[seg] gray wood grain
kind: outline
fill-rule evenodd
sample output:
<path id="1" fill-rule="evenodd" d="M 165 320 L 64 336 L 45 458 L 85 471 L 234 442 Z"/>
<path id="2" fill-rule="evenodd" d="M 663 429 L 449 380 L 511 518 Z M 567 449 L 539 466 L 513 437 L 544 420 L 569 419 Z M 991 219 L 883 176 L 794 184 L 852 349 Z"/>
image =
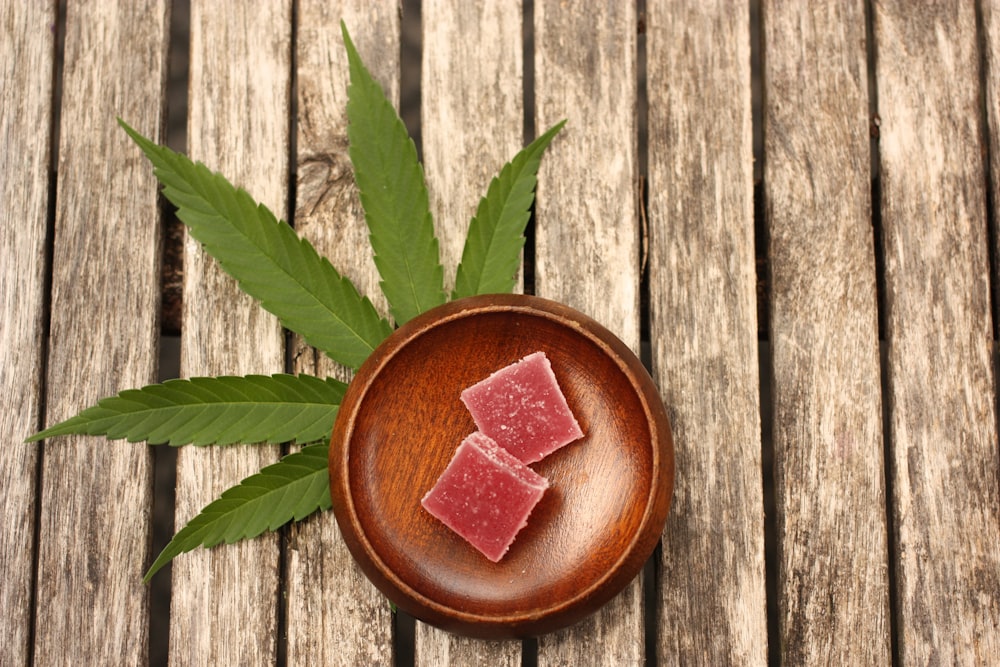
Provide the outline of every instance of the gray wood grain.
<path id="1" fill-rule="evenodd" d="M 885 257 L 892 503 L 897 584 L 894 625 L 902 664 L 994 664 L 1000 656 L 1000 542 L 997 538 L 1000 492 L 990 299 L 976 23 L 972 4 L 954 3 L 916 7 L 909 2 L 877 2 L 873 5 L 879 113 L 882 119 L 879 148 Z"/>
<path id="2" fill-rule="evenodd" d="M 870 161 L 864 2 L 826 4 L 766 2 L 763 8 L 765 63 L 765 200 L 769 244 L 772 369 L 774 392 L 774 432 L 781 661 L 785 664 L 886 664 L 890 662 L 889 593 L 875 265 L 871 220 Z"/>
<path id="3" fill-rule="evenodd" d="M 982 93 L 985 99 L 986 109 L 986 128 L 985 139 L 989 157 L 989 192 L 992 198 L 991 205 L 994 213 L 1000 201 L 1000 5 L 994 0 L 985 0 L 981 3 L 982 21 L 982 64 L 985 89 Z M 1000 257 L 1000 237 L 994 231 L 993 245 L 990 249 L 995 259 Z M 1000 262 L 993 261 L 993 286 L 1000 285 Z M 1000 321 L 1000 299 L 993 299 L 993 314 L 994 322 Z M 997 338 L 997 331 L 992 334 Z"/>
<path id="4" fill-rule="evenodd" d="M 605 6 L 590 12 L 549 0 L 535 4 L 536 136 L 564 118 L 568 123 L 541 164 L 537 207 L 552 219 L 540 220 L 536 240 L 536 294 L 559 300 L 599 319 L 626 343 L 638 350 L 639 336 L 638 297 L 638 238 L 635 111 L 636 105 L 635 49 L 637 24 L 633 7 Z"/>
<path id="5" fill-rule="evenodd" d="M 348 66 L 339 23 L 344 20 L 361 57 L 394 102 L 398 100 L 399 58 L 399 18 L 396 3 L 361 0 L 339 3 L 299 2 L 296 51 L 298 106 L 296 209 L 294 223 L 299 234 L 306 238 L 385 313 L 387 309 L 378 286 L 378 275 L 371 257 L 367 228 L 353 178 L 348 151 L 346 114 Z M 288 664 L 317 665 L 388 665 L 393 660 L 391 603 L 364 577 L 345 545 L 331 511 L 290 527 L 286 547 L 286 595 L 288 635 L 287 656 Z M 349 380 L 349 372 L 294 336 L 293 340 L 293 371 Z"/>
<path id="6" fill-rule="evenodd" d="M 291 54 L 291 4 L 287 1 L 227 4 L 193 2 L 191 8 L 188 148 L 191 158 L 205 162 L 284 218 L 287 208 Z M 258 664 L 274 662 L 277 652 L 279 557 L 277 536 L 271 534 L 210 550 L 199 549 L 175 559 L 173 566 L 170 647 L 170 664 Z M 283 333 L 276 319 L 240 291 L 190 237 L 185 238 L 181 374 L 185 376 L 282 372 L 284 368 Z M 222 447 L 184 448 L 178 452 L 175 522 L 177 530 L 225 490 L 279 457 L 279 447 L 251 444 Z"/>
<path id="7" fill-rule="evenodd" d="M 424 166 L 445 275 L 446 289 L 451 292 L 470 220 L 491 179 L 521 147 L 523 132 L 521 2 L 500 0 L 472 4 L 461 0 L 436 0 L 422 4 L 423 58 L 421 73 L 421 126 Z M 420 665 L 521 665 L 521 642 L 491 642 L 462 638 L 418 622 L 416 630 L 415 662 Z"/>
<path id="8" fill-rule="evenodd" d="M 636 45 L 637 19 L 634 6 L 626 3 L 601 3 L 583 11 L 577 6 L 553 0 L 535 2 L 536 135 L 566 117 L 569 122 L 553 142 L 540 168 L 536 210 L 536 294 L 560 301 L 597 319 L 637 352 L 639 347 L 639 221 L 637 209 L 636 124 Z M 631 665 L 643 662 L 644 644 L 641 578 L 635 580 L 597 613 L 569 629 L 538 638 L 538 665 Z"/>
<path id="9" fill-rule="evenodd" d="M 155 381 L 158 333 L 160 225 L 156 183 L 144 157 L 117 126 L 114 118 L 120 115 L 149 136 L 160 137 L 166 70 L 166 35 L 169 8 L 162 1 L 118 4 L 72 4 L 67 11 L 51 300 L 51 323 L 47 372 L 47 424 L 66 419 L 105 396 Z M 35 664 L 71 664 L 82 659 L 93 664 L 140 664 L 146 660 L 148 639 L 148 587 L 140 581 L 149 556 L 152 456 L 143 444 L 108 443 L 99 437 L 66 437 L 46 443 L 43 455 L 34 649 Z"/>
<path id="10" fill-rule="evenodd" d="M 652 359 L 656 378 L 672 421 L 677 464 L 673 505 L 664 532 L 658 580 L 657 651 L 660 664 L 763 665 L 767 660 L 757 327 L 755 291 L 749 13 L 732 11 L 730 2 L 650 2 L 647 17 L 647 58 L 649 109 L 649 277 Z"/>
<path id="11" fill-rule="evenodd" d="M 428 666 L 449 665 L 459 665 L 471 667 L 499 667 L 505 665 L 512 667 L 521 666 L 521 642 L 516 640 L 483 640 L 450 634 L 424 623 L 418 621 L 416 626 L 415 649 L 415 664 Z"/>
<path id="12" fill-rule="evenodd" d="M 52 73 L 55 45 L 55 8 L 44 4 L 0 1 L 0 98 L 5 102 L 0 108 L 0 236 L 0 344 L 0 391 L 4 397 L 4 408 L 0 413 L 0 486 L 3 490 L 3 519 L 0 523 L 0 569 L 6 580 L 0 588 L 0 609 L 5 610 L 0 621 L 0 664 L 26 664 L 30 649 L 37 469 L 41 446 L 23 440 L 40 428 L 45 309 L 46 252 L 52 113 Z"/>
<path id="13" fill-rule="evenodd" d="M 471 3 L 454 0 L 436 0 L 422 5 L 423 46 L 421 126 L 424 167 L 444 265 L 446 288 L 451 292 L 457 265 L 460 260 L 469 222 L 490 181 L 523 145 L 522 38 L 522 8 L 519 0 L 492 0 L 480 3 Z"/>

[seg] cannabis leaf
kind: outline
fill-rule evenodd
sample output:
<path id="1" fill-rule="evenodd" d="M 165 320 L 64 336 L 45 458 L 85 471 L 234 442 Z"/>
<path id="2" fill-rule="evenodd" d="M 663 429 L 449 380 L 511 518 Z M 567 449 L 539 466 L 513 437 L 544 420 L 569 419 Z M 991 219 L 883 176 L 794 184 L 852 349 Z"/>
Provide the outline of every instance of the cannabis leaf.
<path id="1" fill-rule="evenodd" d="M 232 543 L 241 539 L 254 537 L 268 530 L 275 530 L 289 521 L 297 521 L 318 510 L 330 509 L 331 505 L 328 472 L 329 444 L 313 444 L 287 456 L 224 492 L 221 497 L 207 506 L 175 535 L 159 555 L 144 576 L 146 583 L 162 567 L 176 556 L 200 546 L 211 547 L 223 542 Z"/>
<path id="2" fill-rule="evenodd" d="M 303 238 L 261 204 L 204 165 L 148 140 L 119 118 L 120 125 L 152 162 L 166 198 L 178 206 L 178 218 L 242 289 L 309 343 L 340 363 L 356 369 L 393 329 L 368 300 Z M 235 442 L 309 442 L 328 437 L 347 386 L 337 380 L 279 374 L 171 380 L 106 398 L 80 413 L 29 438 L 29 442 L 72 433 L 176 445 L 229 444 Z M 397 325 L 445 301 L 443 274 L 423 173 L 414 145 L 392 105 L 364 66 L 342 22 L 350 70 L 348 111 L 350 153 L 383 290 Z M 145 581 L 177 555 L 197 548 L 252 537 L 331 506 L 328 470 L 329 444 L 313 444 L 276 462 L 224 492 L 178 532 L 145 574 Z M 565 122 L 555 125 L 515 156 L 491 183 L 470 224 L 452 298 L 512 290 L 542 155 Z"/>
<path id="3" fill-rule="evenodd" d="M 545 149 L 565 124 L 562 120 L 522 150 L 502 168 L 498 176 L 491 181 L 487 193 L 480 202 L 475 217 L 471 220 L 461 261 L 456 272 L 456 283 L 452 295 L 453 299 L 480 294 L 503 293 L 512 291 L 524 241 L 524 229 L 529 219 L 540 161 Z"/>
<path id="4" fill-rule="evenodd" d="M 444 302 L 443 273 L 423 173 L 414 145 L 394 108 L 362 62 L 343 23 L 340 23 L 349 60 L 350 80 L 347 105 L 349 152 L 368 226 L 375 263 L 381 277 L 381 288 L 389 303 L 391 313 L 397 324 L 402 324 L 416 315 Z"/>
<path id="5" fill-rule="evenodd" d="M 392 329 L 364 296 L 304 239 L 299 238 L 290 226 L 278 220 L 268 208 L 255 202 L 246 191 L 234 187 L 222 175 L 210 172 L 206 166 L 146 139 L 119 118 L 120 124 L 154 164 L 156 176 L 164 186 L 164 196 L 178 207 L 178 216 L 190 232 L 239 284 L 242 290 L 260 301 L 263 307 L 278 317 L 285 327 L 300 334 L 310 344 L 340 363 L 356 369 Z"/>
<path id="6" fill-rule="evenodd" d="M 312 442 L 329 436 L 346 386 L 335 378 L 321 379 L 312 376 L 279 374 L 270 376 L 257 375 L 168 380 L 164 383 L 126 391 L 101 400 L 94 406 L 29 438 L 33 441 L 65 434 L 104 435 L 110 439 L 126 438 L 132 442 L 146 440 L 151 444 L 194 445 L 223 445 L 238 442 Z"/>

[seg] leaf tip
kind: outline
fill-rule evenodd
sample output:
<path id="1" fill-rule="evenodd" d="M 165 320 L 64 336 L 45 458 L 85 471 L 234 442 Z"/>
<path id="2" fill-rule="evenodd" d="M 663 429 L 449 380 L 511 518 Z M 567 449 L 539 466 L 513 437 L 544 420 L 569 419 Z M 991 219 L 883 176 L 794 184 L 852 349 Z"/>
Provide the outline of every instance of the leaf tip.
<path id="1" fill-rule="evenodd" d="M 352 60 L 358 55 L 354 44 L 350 36 L 348 29 L 344 20 L 342 18 L 340 24 L 343 40 L 350 60 Z"/>
<path id="2" fill-rule="evenodd" d="M 543 134 L 541 138 L 546 138 L 546 142 L 550 141 L 564 128 L 568 121 L 568 119 L 564 118 L 552 126 L 545 132 Z"/>
<path id="3" fill-rule="evenodd" d="M 162 568 L 162 564 L 153 563 L 141 579 L 144 584 L 149 584 L 151 580 L 158 570 Z"/>
<path id="4" fill-rule="evenodd" d="M 119 125 L 123 130 L 143 152 L 148 154 L 150 149 L 155 146 L 154 142 L 144 136 L 127 123 L 120 117 L 117 117 L 117 121 Z"/>
<path id="5" fill-rule="evenodd" d="M 185 547 L 177 547 L 178 535 L 175 535 L 164 549 L 160 553 L 143 576 L 142 580 L 144 584 L 150 583 L 155 574 L 171 562 L 176 556 L 191 550 L 194 547 L 183 548 Z"/>
<path id="6" fill-rule="evenodd" d="M 118 124 L 128 135 L 134 139 L 138 133 L 137 133 L 135 129 L 128 124 L 124 119 L 117 115 L 116 120 Z"/>
<path id="7" fill-rule="evenodd" d="M 82 423 L 79 414 L 77 416 L 52 425 L 37 432 L 25 439 L 24 443 L 32 443 L 50 439 L 57 436 L 70 435 L 83 435 L 87 434 L 86 428 Z"/>

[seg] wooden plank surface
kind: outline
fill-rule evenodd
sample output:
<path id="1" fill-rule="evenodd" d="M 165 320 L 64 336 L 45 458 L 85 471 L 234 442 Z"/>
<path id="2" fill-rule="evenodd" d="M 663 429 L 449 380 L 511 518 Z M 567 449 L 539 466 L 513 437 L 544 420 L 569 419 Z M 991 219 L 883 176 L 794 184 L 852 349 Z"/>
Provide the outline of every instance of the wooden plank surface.
<path id="1" fill-rule="evenodd" d="M 647 87 L 649 98 L 649 281 L 653 369 L 672 422 L 677 464 L 673 504 L 664 533 L 658 580 L 658 659 L 661 664 L 764 664 L 768 655 L 765 593 L 754 230 L 749 13 L 731 11 L 730 2 L 651 2 L 647 7 Z"/>
<path id="2" fill-rule="evenodd" d="M 1000 509 L 1000 462 L 998 458 L 985 199 L 976 22 L 972 4 L 954 3 L 915 7 L 912 3 L 880 1 L 873 4 L 880 131 L 879 147 L 885 263 L 892 488 L 893 552 L 897 585 L 894 622 L 901 664 L 995 664 L 1000 653 L 1000 545 L 996 530 Z"/>
<path id="3" fill-rule="evenodd" d="M 981 64 L 985 88 L 982 92 L 985 98 L 986 114 L 985 142 L 989 157 L 989 181 L 987 185 L 991 197 L 990 206 L 994 212 L 1000 200 L 1000 4 L 994 0 L 984 0 L 981 4 Z M 993 244 L 990 250 L 995 258 L 1000 257 L 1000 236 L 996 232 L 996 224 L 994 220 Z M 1000 283 L 1000 262 L 994 261 L 992 279 L 994 290 Z M 1000 299 L 993 298 L 993 322 L 1000 322 Z M 993 330 L 993 337 L 997 339 L 997 331 Z"/>
<path id="4" fill-rule="evenodd" d="M 481 3 L 470 3 L 457 0 L 435 0 L 422 5 L 423 55 L 421 74 L 421 129 L 424 166 L 449 294 L 453 286 L 455 269 L 460 259 L 469 222 L 492 177 L 523 145 L 523 72 L 522 8 L 520 0 L 487 0 Z"/>
<path id="5" fill-rule="evenodd" d="M 871 220 L 870 159 L 864 2 L 858 1 L 825 4 L 772 2 L 763 5 L 765 124 L 764 184 L 770 272 L 770 326 L 774 411 L 775 486 L 777 518 L 779 647 L 782 664 L 890 664 L 889 588 L 875 261 Z"/>
<path id="6" fill-rule="evenodd" d="M 637 19 L 634 6 L 626 3 L 603 3 L 583 11 L 577 6 L 555 0 L 538 0 L 534 6 L 536 135 L 566 117 L 568 124 L 553 143 L 540 168 L 536 210 L 535 294 L 563 302 L 599 320 L 637 352 L 639 347 L 639 227 L 637 205 L 636 124 L 636 45 Z M 641 578 L 637 577 L 625 590 L 594 615 L 567 630 L 538 638 L 538 665 L 632 665 L 642 663 L 644 656 L 643 608 Z"/>
<path id="7" fill-rule="evenodd" d="M 866 664 L 910 664 L 991 664 L 1000 659 L 1000 479 L 991 303 L 987 187 L 1000 199 L 999 29 L 995 2 L 982 1 L 980 32 L 973 4 L 920 5 L 894 0 L 873 2 L 882 237 L 872 242 L 863 2 L 764 4 L 766 159 L 764 185 L 769 242 L 782 663 Z M 8 408 L 0 417 L 5 518 L 0 534 L 2 664 L 144 663 L 148 653 L 149 590 L 142 582 L 150 535 L 152 457 L 146 447 L 77 436 L 20 448 L 32 430 L 66 418 L 106 395 L 155 380 L 161 216 L 149 164 L 113 122 L 117 114 L 153 138 L 161 138 L 168 8 L 163 1 L 68 5 L 50 298 L 45 295 L 54 9 L 1 1 L 0 218 L 0 356 Z M 763 560 L 747 15 L 722 2 L 652 2 L 647 3 L 651 359 L 674 426 L 679 478 L 658 569 L 656 663 L 762 664 L 767 660 Z M 290 126 L 298 124 L 296 226 L 384 309 L 346 154 L 344 116 L 346 69 L 338 22 L 346 17 L 363 58 L 398 99 L 399 7 L 393 3 L 262 2 L 225 7 L 195 0 L 192 10 L 190 151 L 286 216 Z M 535 0 L 537 133 L 566 116 L 570 122 L 543 161 L 539 191 L 535 291 L 593 315 L 639 349 L 640 221 L 636 193 L 636 12 L 629 3 L 580 7 Z M 327 512 L 287 531 L 285 559 L 275 536 L 180 556 L 173 566 L 171 660 L 175 664 L 387 664 L 395 660 L 389 603 L 359 574 Z M 447 279 L 451 282 L 469 216 L 490 175 L 521 146 L 521 15 L 507 3 L 478 8 L 441 0 L 423 5 L 423 149 Z M 187 241 L 183 375 L 277 372 L 286 368 L 283 331 Z M 641 664 L 644 660 L 643 591 L 638 579 L 592 619 L 538 641 L 538 665 Z M 176 527 L 233 484 L 278 456 L 278 447 L 247 446 L 180 451 Z M 417 663 L 520 664 L 520 644 L 468 641 L 417 624 Z M 885 253 L 886 443 L 882 442 L 874 251 Z M 292 370 L 347 377 L 343 370 L 295 342 Z M 293 48 L 298 62 L 298 118 L 289 121 Z M 44 308 L 51 299 L 47 362 L 43 362 Z"/>
<path id="8" fill-rule="evenodd" d="M 204 161 L 284 218 L 287 210 L 291 53 L 291 2 L 262 1 L 224 6 L 195 0 L 191 5 L 188 153 L 194 159 Z M 279 548 L 276 534 L 271 534 L 210 550 L 198 549 L 173 561 L 170 651 L 171 664 L 262 664 L 276 660 L 278 627 Z M 185 240 L 181 372 L 182 377 L 229 374 L 271 373 L 284 371 L 283 333 L 276 319 L 243 294 L 189 236 Z M 185 447 L 178 452 L 175 523 L 177 530 L 223 491 L 278 458 L 279 447 L 253 444 L 203 448 Z"/>
<path id="9" fill-rule="evenodd" d="M 105 396 L 156 380 L 159 293 L 160 219 L 155 181 L 141 154 L 119 128 L 114 118 L 119 115 L 155 138 L 160 135 L 166 72 L 167 4 L 160 2 L 70 4 L 66 22 L 47 384 L 47 425 L 66 419 Z M 70 664 L 83 658 L 94 664 L 140 664 L 146 660 L 148 637 L 148 587 L 141 581 L 149 550 L 153 460 L 147 447 L 122 443 L 109 444 L 99 437 L 69 437 L 47 442 L 43 454 L 34 652 L 35 664 Z"/>
<path id="10" fill-rule="evenodd" d="M 0 588 L 0 609 L 5 610 L 0 621 L 0 664 L 27 664 L 30 648 L 37 474 L 40 446 L 23 440 L 40 428 L 46 293 L 46 253 L 52 113 L 52 77 L 55 46 L 55 7 L 49 4 L 8 1 L 0 2 L 0 98 L 5 102 L 0 108 L 0 203 L 0 257 L 4 257 L 0 271 L 0 390 L 4 397 L 4 408 L 0 413 L 0 486 L 3 490 L 4 521 L 0 525 L 0 570 L 7 580 Z"/>
<path id="11" fill-rule="evenodd" d="M 462 0 L 436 0 L 422 4 L 423 50 L 421 76 L 421 129 L 424 165 L 448 292 L 452 289 L 469 222 L 492 177 L 523 146 L 522 53 L 522 17 L 520 1 L 494 0 L 471 4 Z M 519 641 L 489 642 L 460 637 L 418 622 L 416 628 L 415 663 L 428 666 L 445 664 L 513 666 L 521 664 L 521 645 Z"/>
<path id="12" fill-rule="evenodd" d="M 354 182 L 348 153 L 346 108 L 349 71 L 339 23 L 343 19 L 364 62 L 394 102 L 398 99 L 399 63 L 399 13 L 395 2 L 362 0 L 339 3 L 300 1 L 297 18 L 297 185 L 294 223 L 299 234 L 305 237 L 385 313 L 387 309 L 378 286 L 378 276 L 369 249 L 367 228 Z M 290 527 L 286 547 L 287 662 L 291 665 L 389 665 L 393 659 L 392 615 L 389 602 L 364 576 L 345 546 L 331 511 Z M 293 338 L 293 371 L 349 380 L 349 373 L 297 337 Z"/>

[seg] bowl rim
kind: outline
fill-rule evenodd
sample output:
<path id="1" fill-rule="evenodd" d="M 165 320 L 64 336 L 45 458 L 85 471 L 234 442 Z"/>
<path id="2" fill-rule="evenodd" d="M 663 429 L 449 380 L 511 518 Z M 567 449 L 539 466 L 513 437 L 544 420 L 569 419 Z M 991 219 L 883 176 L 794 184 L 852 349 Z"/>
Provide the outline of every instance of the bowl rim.
<path id="1" fill-rule="evenodd" d="M 596 320 L 559 302 L 537 296 L 517 294 L 488 294 L 456 299 L 429 310 L 403 324 L 384 340 L 360 367 L 342 399 L 330 441 L 329 471 L 336 518 L 349 551 L 375 586 L 395 604 L 417 618 L 462 634 L 484 637 L 531 636 L 564 627 L 588 615 L 619 593 L 639 572 L 659 542 L 672 501 L 675 469 L 672 429 L 659 392 L 644 365 L 627 345 Z M 414 588 L 388 566 L 368 537 L 351 491 L 350 455 L 357 415 L 372 385 L 387 365 L 413 341 L 440 326 L 482 314 L 504 312 L 544 318 L 572 329 L 610 358 L 626 377 L 642 407 L 649 434 L 648 445 L 651 449 L 650 486 L 641 520 L 617 558 L 595 580 L 571 596 L 507 613 L 478 613 L 441 603 Z M 541 633 L 535 632 L 546 620 L 561 621 Z"/>

